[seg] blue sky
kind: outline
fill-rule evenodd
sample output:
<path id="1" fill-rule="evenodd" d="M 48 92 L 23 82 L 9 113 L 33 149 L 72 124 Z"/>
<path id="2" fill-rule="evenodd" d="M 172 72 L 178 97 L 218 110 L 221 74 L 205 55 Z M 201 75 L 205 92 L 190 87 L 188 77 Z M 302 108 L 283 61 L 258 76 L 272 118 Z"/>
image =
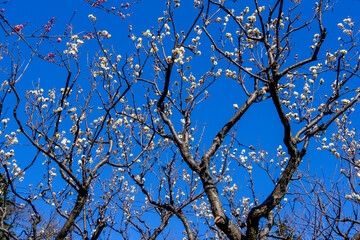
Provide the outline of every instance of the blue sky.
<path id="1" fill-rule="evenodd" d="M 92 23 L 88 18 L 88 14 L 94 14 L 98 19 L 96 28 L 108 30 L 113 36 L 109 43 L 118 47 L 120 51 L 125 52 L 128 41 L 128 23 L 132 23 L 135 35 L 157 24 L 157 18 L 162 15 L 164 8 L 164 2 L 143 0 L 128 10 L 132 15 L 124 20 L 90 6 L 83 1 L 41 1 L 13 0 L 0 7 L 5 9 L 5 15 L 10 23 L 14 25 L 27 23 L 23 31 L 37 29 L 41 27 L 55 16 L 56 22 L 52 33 L 56 35 L 62 35 L 67 24 L 72 16 L 76 12 L 71 23 L 75 32 L 92 30 Z M 249 111 L 239 125 L 239 129 L 244 137 L 241 141 L 245 144 L 255 144 L 260 143 L 265 149 L 269 148 L 274 150 L 282 141 L 282 128 L 275 113 L 275 109 L 269 103 L 262 103 Z M 215 90 L 210 88 L 211 98 L 201 110 L 194 113 L 195 119 L 207 125 L 207 135 L 210 139 L 234 112 L 232 103 L 242 104 L 242 97 L 232 90 L 235 85 L 228 79 L 224 79 L 221 85 L 217 85 Z M 39 64 L 32 64 L 19 84 L 24 90 L 29 88 L 39 81 L 43 88 L 48 89 L 59 86 L 66 73 L 62 73 L 56 65 L 39 60 L 35 60 Z M 354 17 L 355 22 L 360 22 L 357 11 L 360 7 L 360 1 L 348 0 L 343 0 L 338 2 L 332 11 L 327 14 L 325 25 L 328 32 L 328 40 L 331 45 L 337 46 L 337 36 L 341 31 L 336 25 L 348 16 Z M 185 9 L 186 2 L 182 2 L 183 9 L 177 16 L 185 26 L 187 19 L 186 14 L 189 9 Z M 252 1 L 242 1 L 240 9 Z M 55 46 L 60 48 L 64 47 L 66 40 Z M 310 14 L 305 8 L 303 13 L 305 18 Z M 108 6 L 117 2 L 109 0 Z M 225 93 L 226 99 L 219 100 Z M 259 117 L 258 111 L 262 112 L 261 116 L 267 117 Z M 88 47 L 82 51 L 89 51 Z M 312 5 L 312 1 L 303 1 L 308 2 Z M 302 38 L 296 41 L 302 42 Z M 217 111 L 211 111 L 215 107 Z"/>

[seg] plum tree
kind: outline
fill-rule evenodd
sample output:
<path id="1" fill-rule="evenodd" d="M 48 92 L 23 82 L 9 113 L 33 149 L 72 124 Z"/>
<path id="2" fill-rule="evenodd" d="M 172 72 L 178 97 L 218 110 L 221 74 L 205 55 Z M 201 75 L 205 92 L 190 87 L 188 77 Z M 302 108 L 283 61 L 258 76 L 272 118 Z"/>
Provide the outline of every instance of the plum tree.
<path id="1" fill-rule="evenodd" d="M 1 45 L 2 70 L 5 77 L 1 91 L 8 96 L 1 101 L 8 110 L 2 119 L 4 144 L 1 151 L 2 171 L 14 190 L 16 207 L 28 213 L 26 224 L 18 225 L 13 238 L 42 238 L 44 234 L 44 209 L 51 209 L 60 221 L 52 227 L 55 239 L 68 239 L 80 237 L 84 239 L 169 239 L 182 237 L 186 239 L 327 239 L 332 238 L 359 239 L 358 224 L 359 143 L 355 124 L 350 121 L 360 97 L 358 31 L 352 18 L 339 19 L 337 26 L 330 25 L 330 19 L 336 17 L 336 8 L 328 1 L 266 1 L 254 0 L 245 2 L 216 0 L 185 2 L 167 0 L 152 9 L 163 8 L 161 17 L 149 13 L 146 2 L 123 3 L 114 7 L 110 1 L 85 1 L 94 12 L 88 14 L 88 23 L 74 28 L 72 18 L 64 34 L 56 29 L 56 18 L 52 18 L 42 29 L 33 31 L 30 23 L 15 25 L 4 10 L 0 16 L 4 41 Z M 112 20 L 119 18 L 119 25 L 137 15 L 137 10 L 154 18 L 150 25 L 146 22 L 130 24 L 126 33 L 113 27 Z M 31 69 L 40 69 L 54 80 L 48 83 L 38 82 L 30 86 L 25 79 L 42 76 Z M 311 168 L 325 168 L 323 175 Z M 128 41 L 119 43 L 123 36 L 128 36 Z M 324 157 L 330 159 L 325 163 L 319 160 Z M 14 160 L 19 155 L 22 161 Z"/>

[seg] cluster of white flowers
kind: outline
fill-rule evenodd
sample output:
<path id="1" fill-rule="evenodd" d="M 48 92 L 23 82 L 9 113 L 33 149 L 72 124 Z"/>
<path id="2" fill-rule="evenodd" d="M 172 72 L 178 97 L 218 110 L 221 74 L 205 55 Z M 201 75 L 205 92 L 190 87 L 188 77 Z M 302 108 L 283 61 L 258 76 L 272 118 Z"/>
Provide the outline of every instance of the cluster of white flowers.
<path id="1" fill-rule="evenodd" d="M 226 77 L 236 79 L 237 78 L 237 74 L 236 71 L 232 71 L 228 69 L 225 70 L 225 75 Z"/>
<path id="2" fill-rule="evenodd" d="M 345 157 L 346 158 L 353 158 L 356 152 L 360 147 L 360 141 L 356 140 L 356 134 L 355 129 L 342 128 L 345 124 L 349 124 L 351 123 L 346 115 L 343 115 L 340 119 L 336 119 L 335 122 L 338 127 L 338 131 L 335 133 L 333 133 L 329 143 L 327 143 L 328 140 L 325 136 L 321 141 L 317 140 L 321 143 L 321 147 L 316 148 L 320 150 L 324 149 L 329 151 L 337 158 Z M 356 164 L 356 168 L 360 168 L 360 162 Z"/>
<path id="3" fill-rule="evenodd" d="M 329 51 L 326 55 L 327 59 L 325 60 L 325 64 L 328 65 L 332 63 L 335 63 L 336 61 L 336 57 L 335 55 L 330 53 Z"/>
<path id="4" fill-rule="evenodd" d="M 53 177 L 56 177 L 57 175 L 55 172 L 56 170 L 57 169 L 53 168 L 49 171 L 49 175 Z"/>
<path id="5" fill-rule="evenodd" d="M 18 177 L 25 174 L 24 172 L 20 172 L 22 171 L 20 167 L 17 164 L 15 159 L 13 159 L 12 162 L 12 168 L 13 166 L 11 173 L 13 175 L 16 177 Z"/>
<path id="6" fill-rule="evenodd" d="M 111 38 L 112 35 L 106 30 L 101 30 L 103 31 L 98 31 L 97 34 L 98 36 L 102 36 L 104 38 Z"/>
<path id="7" fill-rule="evenodd" d="M 197 201 L 192 204 L 192 206 L 195 212 L 197 217 L 204 217 L 204 218 L 209 220 L 213 218 L 212 212 L 210 208 L 210 204 L 205 201 L 201 200 L 201 202 L 198 206 Z"/>
<path id="8" fill-rule="evenodd" d="M 83 40 L 79 39 L 79 36 L 77 35 L 72 35 L 71 38 L 71 42 L 67 42 L 66 45 L 69 48 L 63 51 L 63 53 L 67 55 L 67 54 L 76 56 L 78 52 L 78 47 L 80 47 L 84 42 Z"/>
<path id="9" fill-rule="evenodd" d="M 356 193 L 352 193 L 349 195 L 345 195 L 345 198 L 349 200 L 351 199 L 358 203 L 360 203 L 360 195 Z"/>
<path id="10" fill-rule="evenodd" d="M 7 152 L 3 151 L 5 150 L 0 150 L 0 155 L 2 155 L 5 160 L 8 160 L 12 158 L 15 154 L 13 149 L 12 149 Z M 8 163 L 5 165 L 9 165 Z"/>
<path id="11" fill-rule="evenodd" d="M 106 71 L 107 70 L 111 69 L 110 68 L 108 65 L 108 61 L 106 57 L 104 55 L 103 57 L 99 57 L 100 63 L 100 68 L 101 68 Z"/>
<path id="12" fill-rule="evenodd" d="M 252 16 L 247 17 L 247 19 L 250 23 L 254 23 L 256 21 L 256 17 L 255 14 L 250 15 Z"/>
<path id="13" fill-rule="evenodd" d="M 0 121 L 4 124 L 6 124 L 11 120 L 8 118 L 4 119 L 3 119 Z"/>
<path id="14" fill-rule="evenodd" d="M 7 139 L 7 143 L 10 145 L 18 144 L 18 140 L 16 136 L 16 133 L 15 132 L 11 132 L 10 135 L 6 134 L 5 137 Z"/>
<path id="15" fill-rule="evenodd" d="M 97 19 L 93 14 L 89 14 L 88 16 L 91 20 L 96 21 Z"/>
<path id="16" fill-rule="evenodd" d="M 174 55 L 175 53 L 177 57 L 174 61 L 176 63 L 180 63 L 178 64 L 183 65 L 184 63 L 184 59 L 185 49 L 184 47 L 180 47 L 178 48 L 174 48 L 176 49 L 172 50 Z"/>
<path id="17" fill-rule="evenodd" d="M 350 36 L 353 34 L 353 29 L 354 23 L 351 18 L 347 18 L 343 20 L 343 23 L 338 23 L 337 26 L 342 29 L 343 29 L 343 33 L 344 33 Z M 345 24 L 350 28 L 347 28 L 343 25 Z"/>

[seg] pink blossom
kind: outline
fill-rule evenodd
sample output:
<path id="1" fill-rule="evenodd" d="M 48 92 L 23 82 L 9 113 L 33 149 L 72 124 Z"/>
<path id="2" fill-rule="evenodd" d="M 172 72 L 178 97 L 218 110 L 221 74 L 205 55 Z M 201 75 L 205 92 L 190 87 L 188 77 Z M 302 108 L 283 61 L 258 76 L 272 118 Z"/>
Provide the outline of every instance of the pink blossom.
<path id="1" fill-rule="evenodd" d="M 94 33 L 89 32 L 91 33 L 88 33 L 88 35 L 90 38 L 91 39 L 95 37 L 93 34 Z"/>
<path id="2" fill-rule="evenodd" d="M 16 25 L 14 28 L 16 32 L 22 31 L 21 30 L 22 28 L 23 30 L 24 26 L 23 24 L 19 24 L 21 25 Z"/>
<path id="3" fill-rule="evenodd" d="M 49 58 L 53 58 L 56 57 L 56 54 L 52 53 L 49 53 L 48 56 Z"/>

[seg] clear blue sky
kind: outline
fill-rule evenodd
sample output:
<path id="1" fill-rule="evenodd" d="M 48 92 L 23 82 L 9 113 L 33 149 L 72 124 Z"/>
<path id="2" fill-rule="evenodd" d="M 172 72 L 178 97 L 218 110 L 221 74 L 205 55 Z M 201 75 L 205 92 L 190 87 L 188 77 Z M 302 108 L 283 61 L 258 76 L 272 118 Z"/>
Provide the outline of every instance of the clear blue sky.
<path id="1" fill-rule="evenodd" d="M 144 0 L 124 12 L 133 14 L 124 20 L 90 6 L 84 1 L 79 0 L 73 1 L 50 1 L 40 0 L 36 1 L 20 0 L 13 0 L 1 5 L 0 8 L 5 8 L 5 16 L 12 25 L 27 24 L 23 31 L 29 33 L 33 30 L 41 27 L 54 17 L 56 21 L 52 34 L 62 35 L 67 24 L 76 10 L 76 12 L 71 23 L 75 32 L 92 30 L 92 23 L 88 18 L 88 14 L 94 14 L 98 19 L 97 25 L 98 29 L 106 29 L 113 35 L 111 42 L 125 54 L 128 41 L 128 22 L 133 25 L 135 33 L 140 33 L 152 26 L 156 26 L 158 17 L 162 15 L 164 9 L 164 1 L 158 0 L 153 1 Z M 239 129 L 243 134 L 241 141 L 245 144 L 254 144 L 261 143 L 264 148 L 274 149 L 281 143 L 282 135 L 282 128 L 279 124 L 273 108 L 265 103 L 256 108 L 250 110 L 240 124 Z M 224 79 L 223 83 L 210 90 L 211 97 L 204 108 L 193 114 L 201 122 L 205 122 L 207 126 L 207 135 L 209 140 L 233 113 L 232 103 L 241 104 L 243 99 L 236 92 L 232 91 L 234 84 L 230 79 Z M 40 80 L 41 86 L 45 89 L 50 89 L 59 86 L 67 72 L 62 72 L 53 64 L 41 62 L 31 66 L 20 83 L 24 90 L 29 88 Z M 360 7 L 360 0 L 342 0 L 337 3 L 332 11 L 327 14 L 325 25 L 327 29 L 330 45 L 337 46 L 337 37 L 340 31 L 337 24 L 350 15 L 356 23 L 360 23 L 358 11 Z M 181 1 L 184 9 L 178 16 L 186 25 L 187 17 L 186 1 Z M 243 9 L 247 3 L 252 1 L 241 1 L 239 9 Z M 65 40 L 56 46 L 65 49 Z M 309 17 L 310 12 L 304 9 L 304 18 Z M 114 3 L 120 2 L 109 0 L 107 7 Z M 264 118 L 258 117 L 258 110 L 263 113 Z M 228 98 L 219 100 L 225 93 Z M 304 0 L 308 3 L 312 5 L 313 1 Z M 216 112 L 210 110 L 217 108 Z M 91 51 L 88 47 L 85 51 Z"/>

